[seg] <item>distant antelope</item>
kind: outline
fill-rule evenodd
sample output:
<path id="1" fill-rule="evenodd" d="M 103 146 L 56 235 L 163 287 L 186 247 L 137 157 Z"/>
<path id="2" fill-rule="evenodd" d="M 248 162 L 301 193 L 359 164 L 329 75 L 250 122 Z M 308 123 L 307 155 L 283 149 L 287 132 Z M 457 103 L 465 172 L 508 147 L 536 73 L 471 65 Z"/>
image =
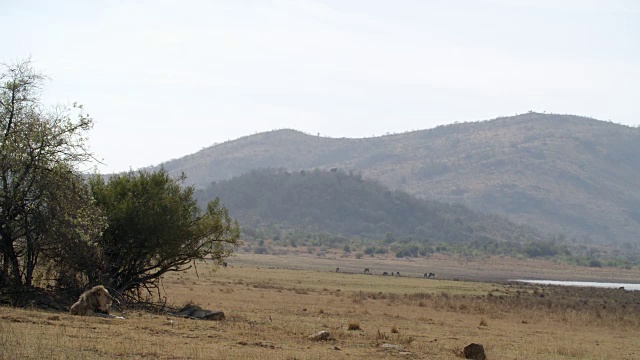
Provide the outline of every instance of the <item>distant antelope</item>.
<path id="1" fill-rule="evenodd" d="M 424 273 L 424 278 L 434 278 L 435 276 L 435 274 L 431 272 L 427 273 Z"/>
<path id="2" fill-rule="evenodd" d="M 387 272 L 382 272 L 384 273 L 381 275 L 386 276 L 389 274 Z"/>
<path id="3" fill-rule="evenodd" d="M 364 270 L 364 274 L 370 274 L 370 272 L 369 268 L 365 268 Z"/>
<path id="4" fill-rule="evenodd" d="M 336 273 L 340 272 L 339 271 L 339 267 L 336 268 Z"/>

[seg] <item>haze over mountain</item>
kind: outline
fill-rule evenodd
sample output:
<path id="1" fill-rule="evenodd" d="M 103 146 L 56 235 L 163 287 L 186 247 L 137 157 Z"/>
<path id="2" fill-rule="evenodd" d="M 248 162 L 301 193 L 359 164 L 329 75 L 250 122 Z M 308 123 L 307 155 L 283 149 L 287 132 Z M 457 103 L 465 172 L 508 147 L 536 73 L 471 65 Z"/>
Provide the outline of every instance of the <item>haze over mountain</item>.
<path id="1" fill-rule="evenodd" d="M 591 242 L 639 244 L 640 227 L 640 129 L 578 116 L 530 113 L 487 121 L 455 124 L 424 130 L 364 139 L 326 138 L 285 129 L 248 136 L 204 149 L 194 154 L 162 164 L 169 173 L 178 174 L 183 171 L 188 175 L 187 183 L 203 189 L 213 182 L 238 176 L 256 168 L 284 168 L 292 170 L 323 168 L 336 168 L 346 171 L 353 170 L 392 188 L 402 190 L 422 198 L 462 204 L 486 212 L 502 214 L 516 222 L 533 226 L 547 232 L 564 234 Z"/>
<path id="2" fill-rule="evenodd" d="M 262 169 L 251 171 L 238 177 L 212 184 L 207 188 L 196 192 L 197 197 L 203 205 L 219 197 L 221 202 L 229 209 L 231 215 L 240 219 L 243 224 L 264 227 L 277 224 L 311 233 L 325 232 L 350 236 L 359 236 L 382 239 L 387 233 L 403 237 L 444 242 L 461 242 L 481 239 L 486 240 L 520 242 L 545 240 L 534 229 L 524 226 L 517 226 L 501 217 L 474 212 L 463 205 L 442 203 L 437 201 L 420 199 L 403 191 L 392 191 L 373 180 L 364 179 L 361 175 L 340 171 L 336 169 L 293 172 L 275 169 Z"/>

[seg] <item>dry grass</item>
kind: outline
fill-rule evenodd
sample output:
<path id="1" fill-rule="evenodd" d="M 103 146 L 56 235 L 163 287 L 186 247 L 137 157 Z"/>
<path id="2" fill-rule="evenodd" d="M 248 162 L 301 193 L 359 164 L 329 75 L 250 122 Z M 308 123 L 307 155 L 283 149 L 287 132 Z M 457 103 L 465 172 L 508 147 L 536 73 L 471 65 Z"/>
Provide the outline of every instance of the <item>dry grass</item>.
<path id="1" fill-rule="evenodd" d="M 350 322 L 348 328 L 348 330 L 353 331 L 361 330 L 360 324 L 357 322 Z"/>
<path id="2" fill-rule="evenodd" d="M 198 264 L 199 278 L 194 272 L 168 275 L 164 282 L 170 304 L 179 305 L 192 302 L 213 310 L 223 310 L 228 317 L 224 322 L 197 321 L 123 309 L 124 320 L 78 317 L 57 313 L 0 307 L 0 359 L 104 359 L 108 358 L 201 359 L 305 359 L 422 358 L 458 359 L 459 350 L 471 342 L 482 343 L 490 359 L 637 359 L 640 355 L 640 292 L 599 289 L 588 289 L 424 279 L 416 277 L 388 277 L 350 273 L 335 273 L 335 265 L 321 272 L 307 259 L 309 271 L 300 264 L 298 270 L 278 268 L 261 263 L 254 265 L 247 259 L 235 259 L 234 266 L 212 272 L 208 265 Z M 330 330 L 332 340 L 315 342 L 306 337 L 321 330 Z"/>

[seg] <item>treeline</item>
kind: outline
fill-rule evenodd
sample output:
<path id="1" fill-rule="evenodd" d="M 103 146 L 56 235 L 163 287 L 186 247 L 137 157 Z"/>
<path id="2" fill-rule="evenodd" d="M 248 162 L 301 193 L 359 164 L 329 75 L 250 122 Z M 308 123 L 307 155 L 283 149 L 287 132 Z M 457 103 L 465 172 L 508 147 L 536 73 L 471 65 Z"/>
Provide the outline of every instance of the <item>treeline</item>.
<path id="1" fill-rule="evenodd" d="M 468 255 L 487 254 L 524 254 L 532 257 L 565 254 L 569 251 L 563 244 L 556 244 L 532 228 L 515 224 L 499 216 L 475 212 L 464 206 L 420 199 L 401 191 L 393 191 L 374 181 L 364 179 L 361 175 L 336 169 L 293 172 L 281 169 L 263 169 L 252 171 L 232 179 L 212 184 L 206 189 L 197 191 L 195 197 L 203 203 L 218 197 L 228 208 L 232 217 L 237 218 L 241 224 L 245 237 L 251 239 L 271 239 L 282 244 L 343 247 L 358 249 L 368 254 L 393 252 L 397 257 L 412 256 L 425 256 L 434 252 L 454 252 Z"/>

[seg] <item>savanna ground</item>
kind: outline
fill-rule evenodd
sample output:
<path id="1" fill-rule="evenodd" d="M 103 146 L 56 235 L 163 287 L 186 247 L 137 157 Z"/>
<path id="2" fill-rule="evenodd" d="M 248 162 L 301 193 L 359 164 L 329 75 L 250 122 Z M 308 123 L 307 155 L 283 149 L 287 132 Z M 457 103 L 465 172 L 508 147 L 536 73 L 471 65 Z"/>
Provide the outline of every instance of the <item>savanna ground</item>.
<path id="1" fill-rule="evenodd" d="M 229 261 L 230 267 L 216 269 L 210 264 L 198 263 L 197 270 L 167 275 L 163 281 L 168 304 L 176 306 L 191 302 L 208 309 L 225 311 L 226 321 L 202 321 L 185 319 L 131 309 L 125 305 L 113 312 L 126 316 L 126 320 L 71 316 L 67 313 L 0 307 L 0 359 L 99 359 L 103 358 L 198 359 L 371 359 L 397 358 L 418 359 L 460 359 L 460 349 L 473 342 L 482 344 L 489 359 L 640 359 L 640 291 L 544 286 L 509 283 L 510 278 L 533 278 L 622 282 L 638 282 L 640 271 L 581 268 L 541 261 L 518 261 L 496 258 L 470 261 L 445 257 L 433 257 L 429 259 L 355 258 L 329 254 L 324 257 L 309 255 L 257 255 L 240 252 Z M 321 330 L 328 330 L 332 338 L 327 341 L 311 341 L 308 336 Z M 436 272 L 437 279 L 422 279 L 423 272 Z M 380 276 L 383 271 L 401 273 L 400 277 Z M 372 275 L 362 274 L 365 267 L 371 269 Z"/>

